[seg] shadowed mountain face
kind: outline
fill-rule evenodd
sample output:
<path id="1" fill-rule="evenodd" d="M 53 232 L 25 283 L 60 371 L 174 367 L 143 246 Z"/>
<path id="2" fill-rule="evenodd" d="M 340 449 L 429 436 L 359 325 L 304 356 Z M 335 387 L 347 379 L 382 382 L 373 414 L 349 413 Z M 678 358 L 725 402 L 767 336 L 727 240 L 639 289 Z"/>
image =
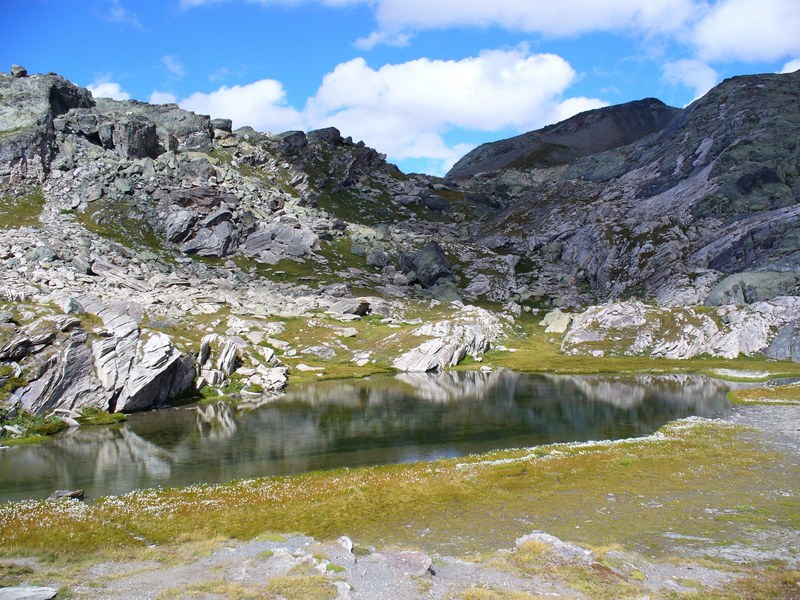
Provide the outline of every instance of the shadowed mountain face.
<path id="1" fill-rule="evenodd" d="M 505 168 L 538 168 L 572 163 L 575 159 L 630 144 L 650 134 L 660 131 L 673 119 L 681 113 L 680 109 L 671 107 L 654 98 L 646 99 L 584 112 L 559 123 L 498 142 L 483 144 L 460 159 L 447 174 L 448 178 L 463 179 L 481 172 L 494 171 Z"/>
<path id="2" fill-rule="evenodd" d="M 506 209 L 480 227 L 486 247 L 504 249 L 525 258 L 518 265 L 518 281 L 529 289 L 546 290 L 561 288 L 575 303 L 586 303 L 590 292 L 597 300 L 632 296 L 651 298 L 667 304 L 717 303 L 729 301 L 751 302 L 797 292 L 796 274 L 800 268 L 800 240 L 797 226 L 800 215 L 800 150 L 796 142 L 800 129 L 800 73 L 750 76 L 728 79 L 684 110 L 657 132 L 627 145 L 573 159 L 568 164 L 509 166 L 461 180 L 462 186 L 500 201 Z M 567 121 L 548 131 L 564 131 Z"/>

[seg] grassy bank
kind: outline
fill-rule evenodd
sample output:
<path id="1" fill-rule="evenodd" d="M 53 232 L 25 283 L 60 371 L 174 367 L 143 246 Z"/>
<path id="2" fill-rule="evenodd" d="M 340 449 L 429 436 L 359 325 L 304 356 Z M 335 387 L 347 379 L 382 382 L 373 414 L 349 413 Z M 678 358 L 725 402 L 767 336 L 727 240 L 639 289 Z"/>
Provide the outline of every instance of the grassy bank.
<path id="1" fill-rule="evenodd" d="M 714 545 L 736 544 L 754 532 L 784 527 L 800 528 L 800 506 L 796 497 L 776 495 L 769 490 L 788 488 L 800 478 L 800 466 L 784 464 L 783 458 L 739 436 L 738 430 L 714 421 L 690 420 L 670 424 L 651 437 L 625 441 L 544 446 L 434 462 L 317 472 L 296 476 L 242 481 L 224 485 L 194 485 L 186 488 L 136 491 L 120 497 L 102 498 L 89 505 L 76 502 L 25 502 L 0 505 L 0 554 L 36 554 L 59 560 L 101 555 L 115 549 L 135 549 L 196 539 L 223 538 L 249 539 L 270 532 L 301 532 L 323 539 L 347 534 L 366 544 L 422 546 L 429 550 L 469 554 L 487 547 L 504 547 L 531 529 L 542 529 L 560 537 L 597 546 L 619 543 L 655 555 L 697 545 L 697 538 L 712 540 Z"/>
<path id="2" fill-rule="evenodd" d="M 493 349 L 485 354 L 481 364 L 532 373 L 571 374 L 584 374 L 697 373 L 734 380 L 740 379 L 745 381 L 766 380 L 771 378 L 800 376 L 800 363 L 772 360 L 759 355 L 750 357 L 742 356 L 733 360 L 708 356 L 703 356 L 685 360 L 654 358 L 644 355 L 632 356 L 628 355 L 595 357 L 587 355 L 566 355 L 561 352 L 562 334 L 545 333 L 545 328 L 538 324 L 541 316 L 523 315 L 518 321 L 518 328 L 500 344 L 506 349 Z M 475 363 L 467 360 L 462 368 L 473 368 Z"/>
<path id="3" fill-rule="evenodd" d="M 800 405 L 800 383 L 780 386 L 771 386 L 732 391 L 727 395 L 732 402 L 740 404 L 770 404 L 793 405 Z"/>

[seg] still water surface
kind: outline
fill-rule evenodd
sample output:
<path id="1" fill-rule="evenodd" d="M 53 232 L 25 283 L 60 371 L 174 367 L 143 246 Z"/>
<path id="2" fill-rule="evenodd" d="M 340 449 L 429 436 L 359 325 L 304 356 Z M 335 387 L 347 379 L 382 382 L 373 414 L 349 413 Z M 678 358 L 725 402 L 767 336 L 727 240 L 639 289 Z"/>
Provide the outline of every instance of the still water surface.
<path id="1" fill-rule="evenodd" d="M 12 447 L 0 451 L 0 501 L 45 497 L 55 489 L 84 489 L 88 497 L 124 493 L 137 488 L 216 482 L 337 467 L 436 459 L 496 449 L 562 442 L 623 438 L 646 435 L 671 420 L 692 415 L 715 417 L 728 410 L 728 383 L 699 376 L 537 376 L 503 371 L 491 373 L 462 372 L 372 377 L 365 380 L 331 381 L 293 387 L 281 400 L 252 408 L 237 408 L 226 405 L 192 406 L 131 415 L 126 423 L 109 427 L 84 427 L 67 432 L 41 445 Z"/>

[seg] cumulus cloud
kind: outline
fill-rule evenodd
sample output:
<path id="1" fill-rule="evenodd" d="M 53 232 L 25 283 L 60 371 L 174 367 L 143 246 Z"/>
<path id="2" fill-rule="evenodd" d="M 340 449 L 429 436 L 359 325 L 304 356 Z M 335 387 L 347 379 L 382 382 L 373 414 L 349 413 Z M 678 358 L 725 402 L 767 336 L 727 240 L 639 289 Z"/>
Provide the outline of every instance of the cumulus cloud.
<path id="1" fill-rule="evenodd" d="M 694 99 L 701 97 L 719 81 L 719 76 L 715 69 L 700 61 L 691 59 L 685 59 L 666 63 L 662 70 L 662 80 L 667 83 L 673 85 L 680 85 L 691 88 L 694 94 Z"/>
<path id="2" fill-rule="evenodd" d="M 705 62 L 738 60 L 750 62 L 779 60 L 800 54 L 800 13 L 797 0 L 649 0 L 500 0 L 289 0 L 243 0 L 251 4 L 292 6 L 319 4 L 332 8 L 363 3 L 373 11 L 378 28 L 355 41 L 356 48 L 370 49 L 378 45 L 407 45 L 416 32 L 454 28 L 498 28 L 548 37 L 568 37 L 597 32 L 622 33 L 652 41 L 657 39 L 664 43 L 676 42 L 697 52 L 696 58 Z M 234 0 L 181 0 L 180 6 L 186 9 Z"/>
<path id="3" fill-rule="evenodd" d="M 800 55 L 800 8 L 796 0 L 761 0 L 757 3 L 750 0 L 719 0 L 698 24 L 694 32 L 693 40 L 700 58 L 706 61 L 723 60 L 721 61 L 738 60 L 750 62 L 776 60 L 793 55 Z"/>
<path id="4" fill-rule="evenodd" d="M 507 127 L 526 127 L 543 124 L 560 102 L 560 97 L 575 79 L 576 73 L 566 60 L 554 54 L 531 54 L 526 47 L 510 50 L 495 50 L 458 61 L 419 59 L 399 64 L 388 64 L 376 69 L 371 68 L 362 57 L 338 65 L 325 79 L 306 109 L 310 115 L 325 115 L 329 118 L 347 118 L 357 122 L 359 116 L 374 115 L 381 117 L 390 114 L 433 130 L 451 127 L 491 131 Z"/>
<path id="5" fill-rule="evenodd" d="M 120 84 L 118 83 L 105 80 L 99 80 L 87 85 L 87 88 L 95 98 L 111 98 L 117 100 L 130 100 L 130 94 L 123 90 Z"/>
<path id="6" fill-rule="evenodd" d="M 244 86 L 222 87 L 212 93 L 195 93 L 179 102 L 182 107 L 216 117 L 230 117 L 236 126 L 250 125 L 259 130 L 276 132 L 291 129 L 312 129 L 331 125 L 387 154 L 394 160 L 418 158 L 436 161 L 444 171 L 472 146 L 466 144 L 452 145 L 445 141 L 448 133 L 457 130 L 495 131 L 508 128 L 524 131 L 566 118 L 584 110 L 606 105 L 600 99 L 563 97 L 576 78 L 575 70 L 561 57 L 551 54 L 533 54 L 525 45 L 514 49 L 489 51 L 458 61 L 420 59 L 398 64 L 390 64 L 374 69 L 361 57 L 340 64 L 325 76 L 315 95 L 300 110 L 288 105 L 283 84 L 274 80 L 262 80 Z"/>
<path id="7" fill-rule="evenodd" d="M 152 104 L 171 104 L 177 102 L 177 98 L 174 94 L 167 92 L 153 91 L 148 98 L 148 102 Z"/>
<path id="8" fill-rule="evenodd" d="M 607 0 L 601 3 L 594 0 L 562 0 L 558 2 L 547 0 L 497 0 L 490 2 L 477 0 L 377 0 L 376 14 L 379 25 L 385 30 L 421 30 L 460 26 L 474 26 L 481 27 L 498 26 L 512 30 L 556 36 L 568 36 L 587 32 L 629 29 L 647 33 L 659 33 L 679 30 L 696 12 L 695 2 L 691 0 Z"/>
<path id="9" fill-rule="evenodd" d="M 179 102 L 181 107 L 202 114 L 208 114 L 214 117 L 231 118 L 235 127 L 251 126 L 258 130 L 278 132 L 290 129 L 303 129 L 305 124 L 302 113 L 287 105 L 285 91 L 282 84 L 276 80 L 266 79 L 245 85 L 223 86 L 210 93 L 197 92 Z"/>
<path id="10" fill-rule="evenodd" d="M 782 68 L 780 72 L 785 74 L 788 73 L 792 73 L 800 69 L 800 58 L 797 58 L 786 63 Z"/>

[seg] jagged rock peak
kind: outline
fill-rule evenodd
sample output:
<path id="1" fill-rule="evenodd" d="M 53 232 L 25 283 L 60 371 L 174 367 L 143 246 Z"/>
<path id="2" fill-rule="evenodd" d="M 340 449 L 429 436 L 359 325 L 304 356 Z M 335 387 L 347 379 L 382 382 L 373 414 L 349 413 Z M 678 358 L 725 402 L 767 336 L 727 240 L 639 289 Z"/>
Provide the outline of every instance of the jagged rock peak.
<path id="1" fill-rule="evenodd" d="M 532 168 L 568 164 L 580 157 L 595 154 L 632 143 L 650 134 L 660 131 L 683 111 L 667 105 L 654 97 L 583 112 L 561 122 L 511 138 L 481 145 L 458 161 L 446 177 L 461 179 L 483 172 L 499 170 L 505 168 Z"/>

